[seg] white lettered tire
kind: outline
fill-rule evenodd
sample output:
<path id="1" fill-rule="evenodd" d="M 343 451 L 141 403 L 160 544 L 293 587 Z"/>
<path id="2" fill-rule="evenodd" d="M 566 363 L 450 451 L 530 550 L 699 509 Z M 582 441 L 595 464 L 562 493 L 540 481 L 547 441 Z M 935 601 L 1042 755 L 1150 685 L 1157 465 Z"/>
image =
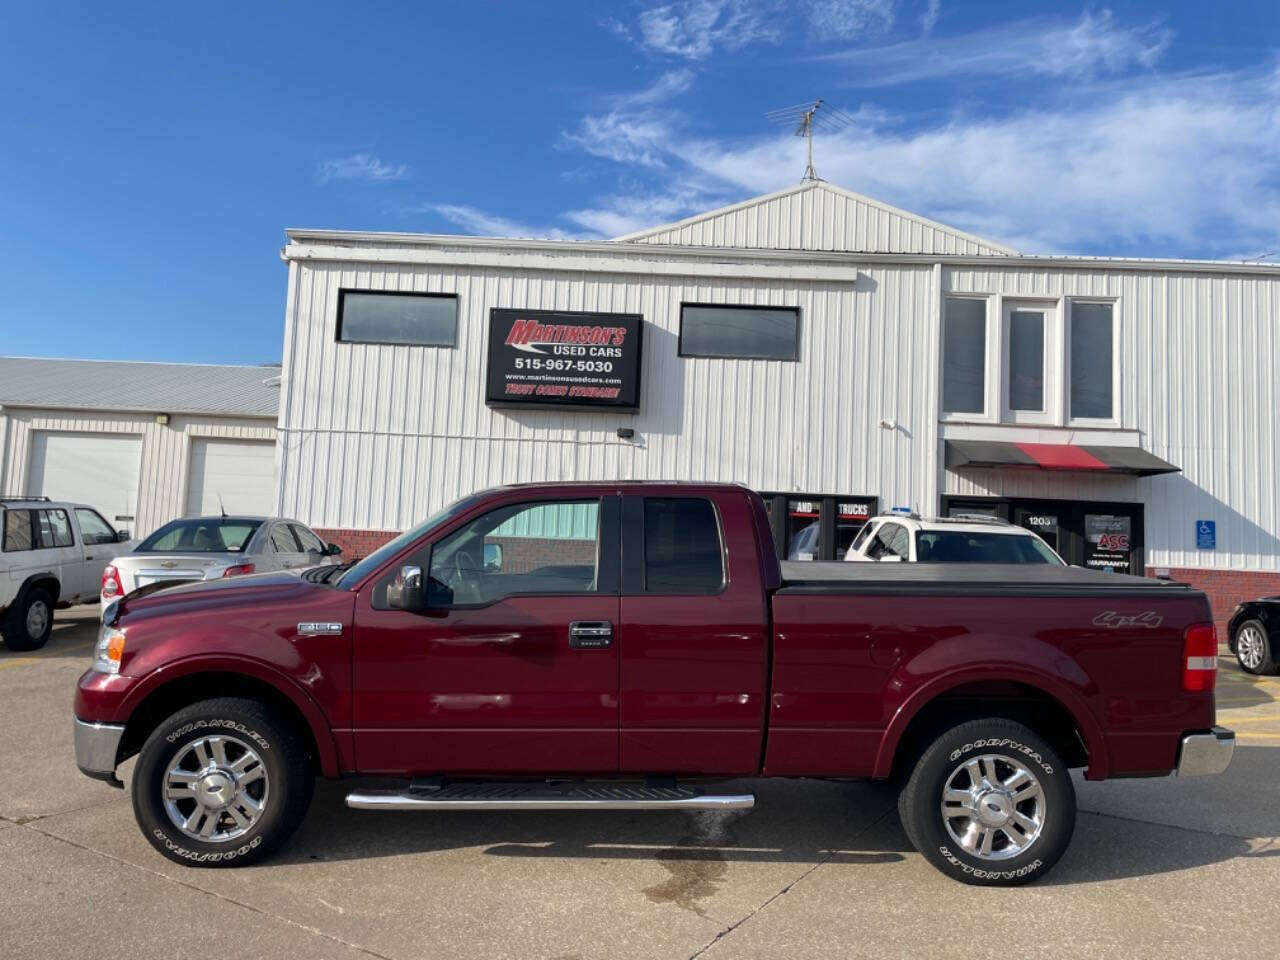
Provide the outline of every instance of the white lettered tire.
<path id="1" fill-rule="evenodd" d="M 239 866 L 263 859 L 284 843 L 299 825 L 310 803 L 315 776 L 297 732 L 257 701 L 235 698 L 220 698 L 198 702 L 170 716 L 153 731 L 142 748 L 132 779 L 132 798 L 135 817 L 144 836 L 160 853 L 177 863 L 192 866 Z"/>
<path id="2" fill-rule="evenodd" d="M 1025 726 L 1006 719 L 994 718 L 965 722 L 940 735 L 922 754 L 899 798 L 899 812 L 909 840 L 934 866 L 952 878 L 968 884 L 1005 886 L 1029 883 L 1046 874 L 1065 852 L 1074 831 L 1076 808 L 1074 789 L 1068 770 L 1049 744 Z"/>

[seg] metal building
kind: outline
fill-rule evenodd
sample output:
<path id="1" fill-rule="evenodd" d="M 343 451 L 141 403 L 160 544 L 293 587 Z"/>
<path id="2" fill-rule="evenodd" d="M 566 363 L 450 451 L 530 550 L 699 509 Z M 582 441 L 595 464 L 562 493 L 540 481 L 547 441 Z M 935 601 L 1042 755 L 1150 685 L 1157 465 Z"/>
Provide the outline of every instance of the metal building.
<path id="1" fill-rule="evenodd" d="M 869 512 L 902 505 L 927 513 L 987 511 L 1036 529 L 1070 561 L 1104 569 L 1167 574 L 1208 586 L 1222 615 L 1235 597 L 1280 591 L 1280 392 L 1273 373 L 1280 340 L 1280 267 L 1263 264 L 1029 256 L 821 182 L 813 182 L 607 243 L 291 230 L 282 255 L 289 265 L 277 508 L 363 550 L 463 494 L 497 483 L 535 480 L 637 478 L 740 481 L 768 495 L 778 543 L 791 554 L 834 559 Z"/>
<path id="2" fill-rule="evenodd" d="M 275 424 L 279 399 L 279 368 L 0 357 L 0 495 L 37 495 L 89 504 L 120 526 L 142 537 L 178 515 L 217 513 L 223 503 L 230 512 L 270 514 L 275 498 Z"/>

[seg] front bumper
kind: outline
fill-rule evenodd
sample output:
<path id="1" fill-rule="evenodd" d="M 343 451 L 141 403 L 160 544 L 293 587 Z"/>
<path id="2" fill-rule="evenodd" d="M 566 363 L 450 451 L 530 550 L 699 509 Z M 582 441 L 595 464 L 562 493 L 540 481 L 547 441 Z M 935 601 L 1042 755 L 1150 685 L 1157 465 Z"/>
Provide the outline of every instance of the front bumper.
<path id="1" fill-rule="evenodd" d="M 124 725 L 93 723 L 73 718 L 75 752 L 77 766 L 81 772 L 93 778 L 103 780 L 115 786 L 123 786 L 115 774 L 119 745 L 125 731 Z"/>
<path id="2" fill-rule="evenodd" d="M 1187 734 L 1182 737 L 1176 772 L 1177 776 L 1196 776 L 1221 774 L 1228 768 L 1234 752 L 1235 740 L 1234 732 L 1222 727 L 1216 726 L 1209 731 Z"/>

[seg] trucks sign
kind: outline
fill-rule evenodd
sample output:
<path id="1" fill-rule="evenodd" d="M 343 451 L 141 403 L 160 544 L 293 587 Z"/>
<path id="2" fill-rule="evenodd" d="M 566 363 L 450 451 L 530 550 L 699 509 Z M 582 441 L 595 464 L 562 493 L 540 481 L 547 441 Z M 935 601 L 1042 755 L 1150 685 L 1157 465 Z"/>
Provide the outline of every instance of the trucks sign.
<path id="1" fill-rule="evenodd" d="M 640 372 L 643 319 L 641 315 L 504 309 L 496 307 L 490 311 L 489 342 L 486 383 L 486 402 L 492 405 L 526 405 L 633 410 L 639 407 Z"/>

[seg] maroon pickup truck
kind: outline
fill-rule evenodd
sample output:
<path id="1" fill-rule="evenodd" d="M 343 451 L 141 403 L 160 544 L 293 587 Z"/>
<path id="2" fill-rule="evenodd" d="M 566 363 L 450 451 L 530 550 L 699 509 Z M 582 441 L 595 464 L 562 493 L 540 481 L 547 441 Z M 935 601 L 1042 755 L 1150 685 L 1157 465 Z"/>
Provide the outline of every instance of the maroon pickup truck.
<path id="1" fill-rule="evenodd" d="M 139 590 L 106 609 L 93 667 L 80 678 L 74 708 L 77 763 L 83 772 L 121 786 L 115 768 L 136 753 L 131 795 L 138 824 L 158 851 L 181 864 L 230 865 L 260 860 L 286 840 L 308 809 L 315 776 L 401 778 L 400 789 L 367 789 L 354 781 L 346 803 L 369 810 L 539 809 L 747 809 L 754 796 L 707 789 L 714 782 L 757 777 L 896 778 L 903 785 L 898 809 L 910 840 L 940 870 L 965 883 L 1015 884 L 1041 877 L 1062 855 L 1075 825 L 1072 767 L 1093 778 L 1221 773 L 1231 758 L 1235 736 L 1215 724 L 1216 639 L 1206 598 L 1186 586 L 1056 566 L 779 564 L 763 500 L 744 488 L 725 485 L 611 483 L 510 486 L 466 497 L 353 565 Z"/>

